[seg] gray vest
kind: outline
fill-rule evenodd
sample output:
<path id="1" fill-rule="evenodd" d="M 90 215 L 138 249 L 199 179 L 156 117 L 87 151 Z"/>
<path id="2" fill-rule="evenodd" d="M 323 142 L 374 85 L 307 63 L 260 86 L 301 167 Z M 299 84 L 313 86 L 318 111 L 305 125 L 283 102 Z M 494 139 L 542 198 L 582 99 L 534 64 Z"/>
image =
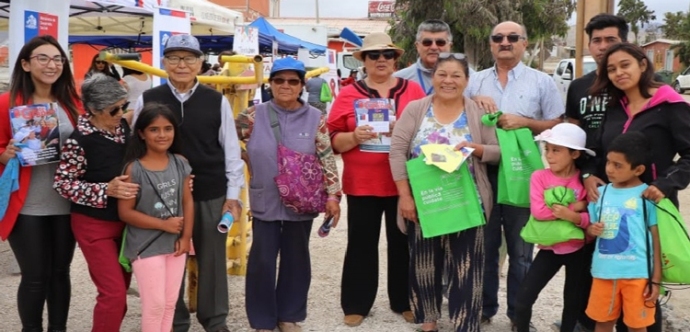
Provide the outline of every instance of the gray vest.
<path id="1" fill-rule="evenodd" d="M 316 136 L 322 112 L 306 104 L 294 111 L 284 110 L 272 102 L 256 105 L 254 126 L 247 147 L 251 170 L 251 175 L 249 191 L 250 205 L 253 217 L 266 221 L 301 221 L 314 219 L 318 214 L 298 214 L 283 205 L 276 185 L 273 179 L 278 175 L 277 156 L 277 144 L 270 124 L 269 103 L 276 112 L 282 135 L 281 142 L 285 147 L 301 153 L 310 154 L 316 154 Z"/>
<path id="2" fill-rule="evenodd" d="M 187 162 L 179 157 L 169 154 L 170 159 L 166 169 L 162 171 L 154 171 L 146 170 L 137 159 L 132 164 L 131 172 L 132 182 L 140 183 L 140 190 L 137 196 L 136 210 L 153 217 L 164 219 L 173 216 L 183 216 L 182 203 L 184 180 L 191 172 L 191 168 Z M 173 253 L 176 240 L 178 239 L 178 235 L 155 229 L 142 229 L 128 224 L 125 247 L 125 256 L 131 260 L 138 258 L 144 258 Z M 158 196 L 163 197 L 164 203 Z M 151 185 L 151 181 L 155 186 Z"/>

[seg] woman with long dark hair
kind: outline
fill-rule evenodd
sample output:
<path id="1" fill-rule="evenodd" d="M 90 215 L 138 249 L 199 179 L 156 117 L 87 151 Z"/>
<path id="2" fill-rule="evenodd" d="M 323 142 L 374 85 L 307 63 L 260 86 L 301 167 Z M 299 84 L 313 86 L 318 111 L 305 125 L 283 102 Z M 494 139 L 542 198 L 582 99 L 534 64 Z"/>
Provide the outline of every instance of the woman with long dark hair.
<path id="1" fill-rule="evenodd" d="M 642 132 L 649 139 L 652 153 L 643 173 L 639 178 L 650 186 L 642 193 L 645 198 L 657 202 L 666 196 L 678 206 L 678 191 L 686 188 L 690 180 L 690 105 L 670 87 L 654 80 L 654 69 L 643 49 L 636 45 L 628 43 L 621 43 L 610 47 L 605 54 L 599 67 L 603 72 L 599 74 L 590 92 L 593 96 L 600 97 L 606 93 L 610 99 L 598 134 L 592 142 L 591 149 L 596 152 L 597 157 L 591 159 L 582 169 L 584 184 L 590 201 L 596 201 L 599 197 L 598 186 L 609 183 L 606 171 L 606 153 L 612 141 L 621 134 L 631 131 Z M 650 332 L 661 332 L 661 317 L 660 308 L 657 301 L 655 323 L 646 329 Z M 617 331 L 628 331 L 620 318 Z M 650 276 L 654 288 L 658 286 L 659 280 L 654 276 Z M 677 154 L 680 158 L 675 160 Z"/>
<path id="2" fill-rule="evenodd" d="M 94 74 L 82 84 L 82 96 L 87 113 L 79 117 L 78 124 L 63 146 L 59 166 L 54 175 L 53 188 L 63 197 L 71 202 L 71 224 L 72 230 L 87 263 L 90 276 L 98 291 L 93 317 L 93 332 L 118 332 L 126 311 L 126 293 L 131 276 L 122 269 L 118 262 L 118 256 L 124 225 L 119 219 L 117 207 L 117 199 L 130 199 L 136 196 L 139 188 L 137 184 L 123 182 L 127 177 L 121 175 L 126 141 L 129 136 L 129 127 L 122 118 L 122 113 L 127 107 L 127 91 L 118 81 L 111 77 L 101 74 Z"/>
<path id="3" fill-rule="evenodd" d="M 113 65 L 106 61 L 99 58 L 99 54 L 96 54 L 92 59 L 91 65 L 88 71 L 84 78 L 87 79 L 96 73 L 101 73 L 105 75 L 109 76 L 119 81 L 121 77 L 119 73 Z"/>
<path id="4" fill-rule="evenodd" d="M 70 268 L 75 246 L 75 241 L 70 226 L 69 203 L 52 190 L 53 177 L 56 167 L 55 163 L 29 167 L 21 167 L 19 174 L 19 189 L 10 195 L 8 206 L 0 225 L 0 238 L 9 242 L 20 268 L 21 278 L 17 295 L 17 307 L 22 324 L 22 331 L 29 332 L 43 331 L 42 322 L 44 304 L 48 304 L 48 331 L 65 331 L 71 297 Z M 60 145 L 70 135 L 76 125 L 76 120 L 82 110 L 66 54 L 54 37 L 40 36 L 32 39 L 21 48 L 12 72 L 10 91 L 0 96 L 0 174 L 19 149 L 12 138 L 9 110 L 16 106 L 32 104 L 57 103 L 56 115 L 59 121 Z"/>

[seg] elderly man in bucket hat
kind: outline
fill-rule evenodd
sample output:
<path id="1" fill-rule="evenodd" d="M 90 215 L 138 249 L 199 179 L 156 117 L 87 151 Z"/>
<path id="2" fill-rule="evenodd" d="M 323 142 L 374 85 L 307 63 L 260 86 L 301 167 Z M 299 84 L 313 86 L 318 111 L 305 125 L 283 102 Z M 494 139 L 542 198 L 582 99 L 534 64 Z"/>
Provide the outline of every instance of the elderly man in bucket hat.
<path id="1" fill-rule="evenodd" d="M 369 125 L 357 125 L 354 108 L 356 104 L 365 105 L 370 98 L 383 99 L 388 105 L 389 119 L 398 119 L 409 102 L 422 98 L 426 95 L 417 83 L 393 76 L 396 61 L 404 51 L 392 43 L 390 36 L 384 33 L 373 33 L 365 37 L 362 48 L 352 55 L 363 62 L 368 77 L 343 88 L 334 101 L 329 116 L 328 125 L 334 150 L 342 155 L 344 166 L 342 181 L 348 204 L 348 241 L 343 268 L 341 290 L 341 304 L 344 315 L 344 324 L 351 326 L 360 325 L 373 306 L 377 291 L 379 274 L 378 247 L 382 216 L 385 215 L 388 265 L 388 296 L 391 310 L 402 315 L 410 323 L 414 318 L 410 310 L 408 274 L 409 260 L 407 237 L 397 229 L 398 189 L 392 177 L 386 145 L 395 122 L 391 120 L 389 133 L 375 133 Z M 378 153 L 366 152 L 376 148 Z"/>
<path id="2" fill-rule="evenodd" d="M 146 91 L 138 100 L 134 112 L 134 124 L 145 103 L 155 102 L 167 105 L 174 113 L 180 124 L 176 131 L 184 143 L 182 149 L 183 154 L 189 161 L 195 177 L 194 203 L 195 219 L 192 239 L 198 264 L 198 300 L 197 319 L 207 332 L 230 331 L 226 325 L 229 306 L 226 265 L 226 243 L 227 235 L 219 232 L 216 227 L 224 212 L 231 212 L 236 221 L 240 217 L 241 208 L 238 198 L 244 182 L 244 163 L 240 157 L 240 148 L 232 111 L 229 102 L 220 93 L 209 87 L 199 84 L 196 77 L 202 64 L 202 52 L 197 39 L 190 35 L 173 35 L 167 40 L 163 52 L 163 66 L 169 77 L 167 83 Z M 174 332 L 187 332 L 190 326 L 189 312 L 183 302 L 184 282 L 181 288 L 174 319 Z"/>

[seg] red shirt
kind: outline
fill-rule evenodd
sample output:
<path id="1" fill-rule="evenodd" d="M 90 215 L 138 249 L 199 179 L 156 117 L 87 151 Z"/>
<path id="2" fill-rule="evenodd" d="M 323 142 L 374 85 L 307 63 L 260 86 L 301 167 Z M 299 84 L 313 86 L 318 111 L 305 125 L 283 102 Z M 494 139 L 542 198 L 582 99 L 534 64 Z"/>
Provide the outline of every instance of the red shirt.
<path id="1" fill-rule="evenodd" d="M 0 222 L 0 239 L 6 240 L 11 232 L 16 221 L 17 216 L 23 207 L 28 192 L 32 167 L 20 167 L 19 178 L 19 189 L 11 194 L 9 199 L 9 203 L 5 214 Z M 11 93 L 7 92 L 0 95 L 0 154 L 4 152 L 8 144 L 12 137 L 12 131 L 9 118 L 10 99 L 9 94 Z M 76 121 L 64 105 L 61 106 L 70 119 L 73 125 L 76 126 Z M 78 100 L 73 100 L 79 113 L 83 113 L 82 103 Z M 0 175 L 4 171 L 5 165 L 0 163 Z M 15 105 L 22 105 L 19 99 L 15 101 Z"/>
<path id="2" fill-rule="evenodd" d="M 344 165 L 342 178 L 343 192 L 347 195 L 389 197 L 398 195 L 397 188 L 391 174 L 388 153 L 381 153 L 361 152 L 358 146 L 342 154 Z M 353 132 L 356 127 L 354 104 L 357 99 L 372 98 L 382 98 L 376 90 L 371 90 L 371 96 L 367 91 L 363 81 L 357 81 L 356 83 L 343 88 L 335 99 L 329 114 L 328 123 L 328 128 L 332 138 L 341 133 Z M 404 79 L 398 78 L 397 83 L 389 92 L 388 98 L 395 100 L 396 112 L 396 118 L 400 118 L 403 111 L 409 102 L 426 97 L 425 93 L 417 83 Z"/>

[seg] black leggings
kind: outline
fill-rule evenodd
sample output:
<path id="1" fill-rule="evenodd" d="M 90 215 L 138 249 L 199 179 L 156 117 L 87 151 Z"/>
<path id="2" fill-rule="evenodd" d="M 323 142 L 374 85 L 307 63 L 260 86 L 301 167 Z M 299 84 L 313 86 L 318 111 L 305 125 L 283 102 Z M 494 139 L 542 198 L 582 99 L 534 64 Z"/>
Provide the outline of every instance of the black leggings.
<path id="1" fill-rule="evenodd" d="M 75 241 L 71 228 L 69 215 L 49 216 L 38 216 L 18 215 L 15 225 L 8 239 L 21 271 L 21 281 L 18 288 L 17 303 L 19 314 L 22 324 L 22 332 L 42 332 L 43 305 L 47 302 L 48 314 L 48 331 L 56 331 L 65 330 L 69 310 L 71 293 L 70 272 L 70 266 L 75 248 Z"/>

